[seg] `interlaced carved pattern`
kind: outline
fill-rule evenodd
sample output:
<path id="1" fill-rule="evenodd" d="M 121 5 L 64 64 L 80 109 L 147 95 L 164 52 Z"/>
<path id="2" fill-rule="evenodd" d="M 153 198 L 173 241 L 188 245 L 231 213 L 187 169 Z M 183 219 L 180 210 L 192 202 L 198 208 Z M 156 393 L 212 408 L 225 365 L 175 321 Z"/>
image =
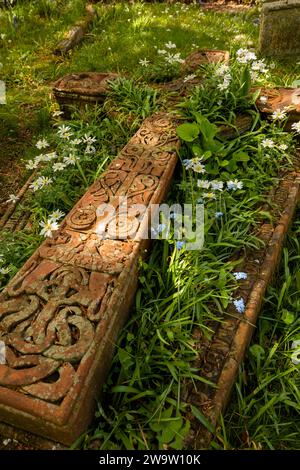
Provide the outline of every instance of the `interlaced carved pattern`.
<path id="1" fill-rule="evenodd" d="M 86 421 L 85 414 L 90 417 L 95 386 L 103 382 L 106 364 L 99 364 L 99 358 L 108 362 L 103 351 L 113 351 L 113 342 L 133 298 L 137 279 L 136 268 L 140 252 L 146 246 L 144 241 L 134 238 L 134 234 L 146 223 L 146 213 L 151 202 L 159 203 L 165 195 L 176 164 L 178 143 L 174 125 L 168 116 L 161 114 L 147 120 L 102 176 L 91 187 L 64 220 L 55 235 L 44 242 L 0 295 L 0 340 L 6 345 L 6 364 L 0 366 L 0 418 L 15 425 L 15 409 L 27 413 L 31 416 L 23 420 L 21 426 L 31 431 L 34 421 L 34 431 L 68 443 Z M 126 197 L 129 215 L 125 226 L 121 218 L 116 225 L 114 220 L 123 210 L 120 199 Z M 74 408 L 78 421 L 75 431 L 69 423 Z M 115 214 L 107 217 L 106 208 L 108 204 L 115 208 Z M 12 414 L 6 411 L 12 406 Z M 82 400 L 83 395 L 89 399 Z"/>

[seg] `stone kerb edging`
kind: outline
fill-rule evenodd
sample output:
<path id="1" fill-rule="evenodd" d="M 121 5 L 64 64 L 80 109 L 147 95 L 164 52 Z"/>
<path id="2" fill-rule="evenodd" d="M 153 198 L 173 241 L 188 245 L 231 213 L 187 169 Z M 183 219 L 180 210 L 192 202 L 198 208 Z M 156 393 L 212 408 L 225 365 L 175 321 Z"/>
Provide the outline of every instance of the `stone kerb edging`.
<path id="1" fill-rule="evenodd" d="M 103 104 L 110 90 L 109 82 L 121 77 L 119 74 L 113 73 L 83 72 L 81 73 L 69 74 L 57 80 L 53 85 L 53 94 L 65 116 L 70 115 L 70 106 L 77 104 L 81 105 L 88 104 Z M 201 65 L 208 64 L 228 63 L 230 56 L 228 51 L 207 49 L 199 49 L 188 55 L 181 66 L 181 73 L 182 77 L 163 84 L 150 83 L 150 86 L 169 93 L 176 93 L 179 100 L 181 96 L 186 96 L 195 86 L 200 84 L 204 80 L 198 77 L 185 82 L 184 77 L 187 73 L 195 72 Z"/>
<path id="2" fill-rule="evenodd" d="M 195 51 L 188 55 L 181 66 L 181 72 L 185 74 L 186 73 L 191 73 L 197 70 L 201 65 L 206 64 L 214 64 L 223 63 L 228 64 L 230 59 L 230 55 L 229 51 L 224 50 L 208 49 L 200 49 Z"/>
<path id="3" fill-rule="evenodd" d="M 116 80 L 121 75 L 114 73 L 83 72 L 76 74 L 69 74 L 58 80 L 53 84 L 53 94 L 64 114 L 64 118 L 70 116 L 72 108 L 75 104 L 83 105 L 91 103 L 100 105 L 103 104 L 107 97 L 110 90 L 109 82 Z"/>
<path id="4" fill-rule="evenodd" d="M 286 175 L 279 184 L 271 199 L 277 209 L 276 213 L 277 221 L 274 227 L 267 222 L 262 225 L 257 236 L 266 244 L 264 249 L 245 254 L 245 264 L 240 268 L 248 273 L 248 280 L 243 282 L 239 292 L 247 303 L 245 312 L 242 316 L 236 314 L 231 307 L 226 313 L 222 322 L 211 326 L 215 332 L 210 342 L 202 336 L 200 332 L 195 332 L 194 336 L 195 346 L 199 352 L 199 357 L 196 365 L 201 376 L 215 384 L 215 387 L 198 382 L 196 389 L 191 387 L 187 390 L 187 401 L 193 405 L 198 407 L 214 428 L 217 424 L 220 415 L 224 410 L 229 400 L 232 388 L 236 379 L 239 367 L 243 361 L 246 350 L 251 340 L 266 290 L 279 262 L 284 240 L 300 198 L 300 172 L 294 172 Z M 193 416 L 189 413 L 188 417 L 192 424 L 191 431 L 186 441 L 186 449 L 208 449 L 213 436 L 211 432 L 206 428 Z"/>
<path id="5" fill-rule="evenodd" d="M 87 429 L 93 416 L 94 408 L 111 361 L 117 337 L 125 320 L 136 290 L 138 276 L 137 271 L 139 258 L 149 244 L 149 240 L 131 240 L 110 236 L 110 224 L 104 228 L 106 239 L 99 239 L 97 228 L 102 221 L 102 216 L 97 216 L 97 208 L 100 204 L 111 203 L 119 214 L 118 200 L 120 196 L 126 196 L 129 209 L 133 204 L 144 204 L 146 208 L 144 213 L 132 218 L 133 225 L 140 224 L 140 229 L 145 230 L 151 204 L 158 204 L 163 200 L 168 190 L 176 163 L 179 141 L 176 135 L 176 126 L 171 117 L 160 113 L 146 121 L 100 179 L 96 181 L 65 219 L 53 239 L 46 240 L 11 281 L 0 296 L 0 338 L 6 346 L 6 365 L 0 365 L 0 419 L 4 422 L 68 445 Z"/>

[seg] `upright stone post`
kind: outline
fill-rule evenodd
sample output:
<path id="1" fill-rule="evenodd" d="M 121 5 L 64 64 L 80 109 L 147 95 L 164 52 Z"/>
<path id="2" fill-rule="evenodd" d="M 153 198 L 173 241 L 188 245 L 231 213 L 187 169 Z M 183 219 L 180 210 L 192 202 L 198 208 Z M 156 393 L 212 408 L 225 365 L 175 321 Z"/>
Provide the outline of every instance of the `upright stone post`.
<path id="1" fill-rule="evenodd" d="M 283 0 L 273 1 L 265 0 L 262 9 L 260 35 L 260 52 L 265 56 L 270 56 L 282 58 L 300 58 L 300 0 Z"/>

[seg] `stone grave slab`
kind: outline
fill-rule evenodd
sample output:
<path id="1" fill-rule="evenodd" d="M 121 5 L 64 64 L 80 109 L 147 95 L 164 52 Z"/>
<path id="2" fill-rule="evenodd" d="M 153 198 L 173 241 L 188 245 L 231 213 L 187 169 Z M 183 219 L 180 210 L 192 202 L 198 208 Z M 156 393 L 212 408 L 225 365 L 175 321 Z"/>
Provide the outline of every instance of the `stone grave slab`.
<path id="1" fill-rule="evenodd" d="M 274 112 L 278 110 L 282 110 L 286 111 L 288 115 L 287 126 L 287 130 L 291 130 L 291 124 L 300 121 L 300 88 L 292 88 L 279 87 L 275 88 L 262 88 L 259 96 L 256 102 L 256 104 L 261 113 L 266 117 L 270 117 Z"/>
<path id="2" fill-rule="evenodd" d="M 134 297 L 138 279 L 138 264 L 150 242 L 144 236 L 149 227 L 150 204 L 159 204 L 167 193 L 176 164 L 179 145 L 175 123 L 169 115 L 160 113 L 147 120 L 102 176 L 94 184 L 66 217 L 60 228 L 51 239 L 47 239 L 25 264 L 0 295 L 0 340 L 5 344 L 6 362 L 0 366 L 0 421 L 69 446 L 87 428 L 93 418 L 94 408 L 110 365 L 116 340 L 127 315 Z M 122 202 L 126 196 L 129 216 L 125 227 L 119 218 L 123 210 Z M 116 210 L 113 214 L 105 212 L 112 206 Z"/>
<path id="3" fill-rule="evenodd" d="M 83 72 L 85 73 L 70 74 L 56 81 L 53 87 L 53 94 L 59 104 L 61 109 L 66 115 L 70 114 L 71 108 L 76 105 L 82 106 L 86 104 L 103 104 L 107 96 L 109 89 L 109 81 L 116 80 L 120 75 L 112 73 Z"/>

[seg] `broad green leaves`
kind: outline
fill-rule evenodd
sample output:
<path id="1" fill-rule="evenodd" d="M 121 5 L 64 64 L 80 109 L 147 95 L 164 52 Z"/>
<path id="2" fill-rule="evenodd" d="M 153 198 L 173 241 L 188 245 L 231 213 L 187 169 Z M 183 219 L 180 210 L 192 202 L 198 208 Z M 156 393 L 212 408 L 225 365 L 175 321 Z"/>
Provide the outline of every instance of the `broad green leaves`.
<path id="1" fill-rule="evenodd" d="M 204 150 L 214 150 L 218 147 L 219 143 L 213 140 L 218 132 L 218 128 L 213 124 L 205 117 L 199 113 L 194 113 L 194 116 L 197 122 L 189 123 L 185 123 L 181 125 L 177 128 L 177 134 L 183 141 L 188 142 L 194 142 L 200 135 L 200 139 L 202 146 L 200 147 Z M 196 148 L 197 152 L 200 149 Z"/>

